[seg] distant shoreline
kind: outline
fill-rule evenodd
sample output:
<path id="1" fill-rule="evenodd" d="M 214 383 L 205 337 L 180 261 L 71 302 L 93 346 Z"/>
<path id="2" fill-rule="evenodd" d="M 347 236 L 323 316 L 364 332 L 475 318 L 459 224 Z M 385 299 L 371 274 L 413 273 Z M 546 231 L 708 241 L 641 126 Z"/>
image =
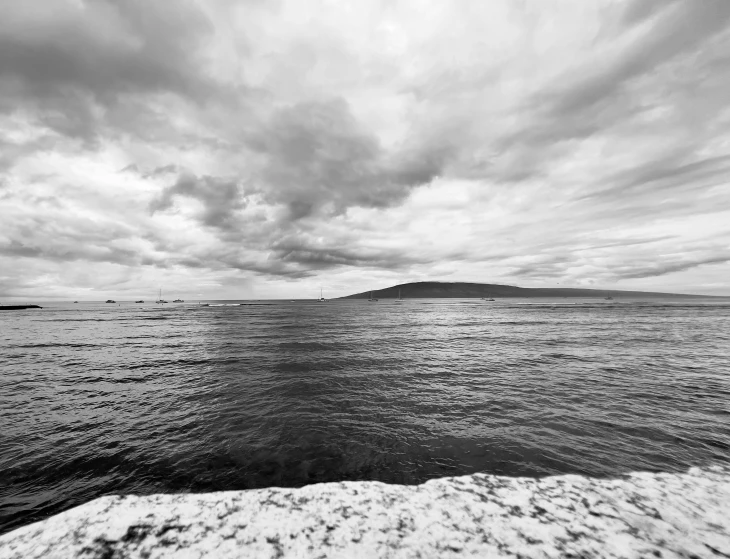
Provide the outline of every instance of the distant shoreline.
<path id="1" fill-rule="evenodd" d="M 481 300 L 489 297 L 495 300 L 521 299 L 589 299 L 610 302 L 621 302 L 643 300 L 697 300 L 730 301 L 730 295 L 667 294 L 663 293 L 641 292 L 602 291 L 590 294 L 577 293 L 571 294 L 541 294 L 531 295 L 491 294 L 487 295 L 453 294 L 435 295 L 411 294 L 403 291 L 400 297 L 404 300 L 438 300 L 461 299 Z M 85 305 L 98 305 L 108 308 L 114 308 L 120 306 L 142 308 L 183 308 L 217 306 L 227 306 L 318 302 L 318 298 L 284 298 L 268 299 L 262 298 L 242 299 L 214 299 L 198 301 L 163 305 L 152 302 L 138 303 L 133 300 L 116 300 L 114 305 L 107 304 L 101 300 L 90 300 L 70 301 L 66 299 L 40 301 L 40 304 L 0 305 L 0 310 L 16 310 L 54 308 L 60 306 L 66 306 L 78 308 Z M 388 300 L 398 300 L 398 293 L 390 294 L 392 287 L 372 292 L 375 299 Z M 369 300 L 371 291 L 363 293 L 331 298 L 326 301 Z M 605 301 L 606 297 L 611 297 L 614 301 Z"/>
<path id="2" fill-rule="evenodd" d="M 525 288 L 516 286 L 497 284 L 487 284 L 463 282 L 413 282 L 376 290 L 372 290 L 345 296 L 339 299 L 398 298 L 469 298 L 598 298 L 633 297 L 656 298 L 722 298 L 728 296 L 687 294 L 656 292 L 574 288 Z"/>

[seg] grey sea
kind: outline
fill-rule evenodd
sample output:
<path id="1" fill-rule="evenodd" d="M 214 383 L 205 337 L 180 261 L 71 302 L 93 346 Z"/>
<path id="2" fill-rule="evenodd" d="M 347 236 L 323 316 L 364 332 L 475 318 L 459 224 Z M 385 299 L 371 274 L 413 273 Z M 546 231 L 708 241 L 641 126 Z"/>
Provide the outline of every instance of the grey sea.
<path id="1" fill-rule="evenodd" d="M 482 472 L 514 476 L 568 473 L 608 476 L 637 470 L 674 471 L 715 463 L 730 463 L 730 299 L 645 300 L 509 299 L 494 301 L 444 299 L 368 302 L 363 300 L 230 302 L 204 307 L 191 304 L 48 304 L 42 309 L 0 313 L 0 533 L 107 494 L 216 491 L 348 480 L 375 480 L 415 485 L 431 478 Z"/>

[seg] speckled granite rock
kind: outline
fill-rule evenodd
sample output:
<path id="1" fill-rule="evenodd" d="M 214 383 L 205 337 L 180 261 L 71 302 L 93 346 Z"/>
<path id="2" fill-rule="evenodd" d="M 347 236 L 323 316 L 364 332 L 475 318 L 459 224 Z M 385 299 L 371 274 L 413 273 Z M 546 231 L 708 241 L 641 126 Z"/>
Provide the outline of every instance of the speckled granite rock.
<path id="1" fill-rule="evenodd" d="M 203 494 L 105 497 L 0 537 L 0 558 L 61 557 L 118 558 L 195 557 L 467 557 L 730 557 L 730 470 L 719 468 L 705 470 L 693 469 L 686 474 L 635 474 L 619 479 L 590 479 L 578 476 L 549 477 L 541 480 L 477 475 L 433 480 L 419 486 L 400 486 L 371 482 L 319 484 L 297 489 L 273 489 Z"/>

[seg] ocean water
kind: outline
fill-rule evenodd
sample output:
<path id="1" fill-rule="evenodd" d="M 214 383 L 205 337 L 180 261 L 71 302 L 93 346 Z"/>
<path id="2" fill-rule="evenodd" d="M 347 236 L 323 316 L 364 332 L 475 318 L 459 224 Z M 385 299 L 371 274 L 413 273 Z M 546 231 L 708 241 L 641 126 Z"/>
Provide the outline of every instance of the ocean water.
<path id="1" fill-rule="evenodd" d="M 571 473 L 605 476 L 636 470 L 673 471 L 730 460 L 730 299 L 640 300 L 509 299 L 494 301 L 448 300 L 289 302 L 251 302 L 240 306 L 59 304 L 36 310 L 0 313 L 0 533 L 106 494 L 215 491 L 350 480 L 413 484 L 437 477 L 483 472 L 514 476 Z"/>

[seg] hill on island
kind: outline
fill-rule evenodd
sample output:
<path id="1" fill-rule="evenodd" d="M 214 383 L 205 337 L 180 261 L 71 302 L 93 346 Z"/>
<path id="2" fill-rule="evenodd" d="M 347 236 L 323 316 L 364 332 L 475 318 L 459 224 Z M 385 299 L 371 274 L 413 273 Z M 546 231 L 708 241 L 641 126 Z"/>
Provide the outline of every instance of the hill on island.
<path id="1" fill-rule="evenodd" d="M 525 288 L 507 285 L 458 282 L 416 282 L 392 286 L 387 288 L 373 290 L 342 297 L 342 299 L 368 299 L 371 295 L 376 298 L 397 298 L 400 290 L 401 298 L 477 298 L 486 297 L 501 298 L 524 297 L 596 297 L 604 298 L 609 296 L 614 297 L 702 297 L 697 295 L 689 295 L 638 291 L 606 290 L 574 288 Z"/>

